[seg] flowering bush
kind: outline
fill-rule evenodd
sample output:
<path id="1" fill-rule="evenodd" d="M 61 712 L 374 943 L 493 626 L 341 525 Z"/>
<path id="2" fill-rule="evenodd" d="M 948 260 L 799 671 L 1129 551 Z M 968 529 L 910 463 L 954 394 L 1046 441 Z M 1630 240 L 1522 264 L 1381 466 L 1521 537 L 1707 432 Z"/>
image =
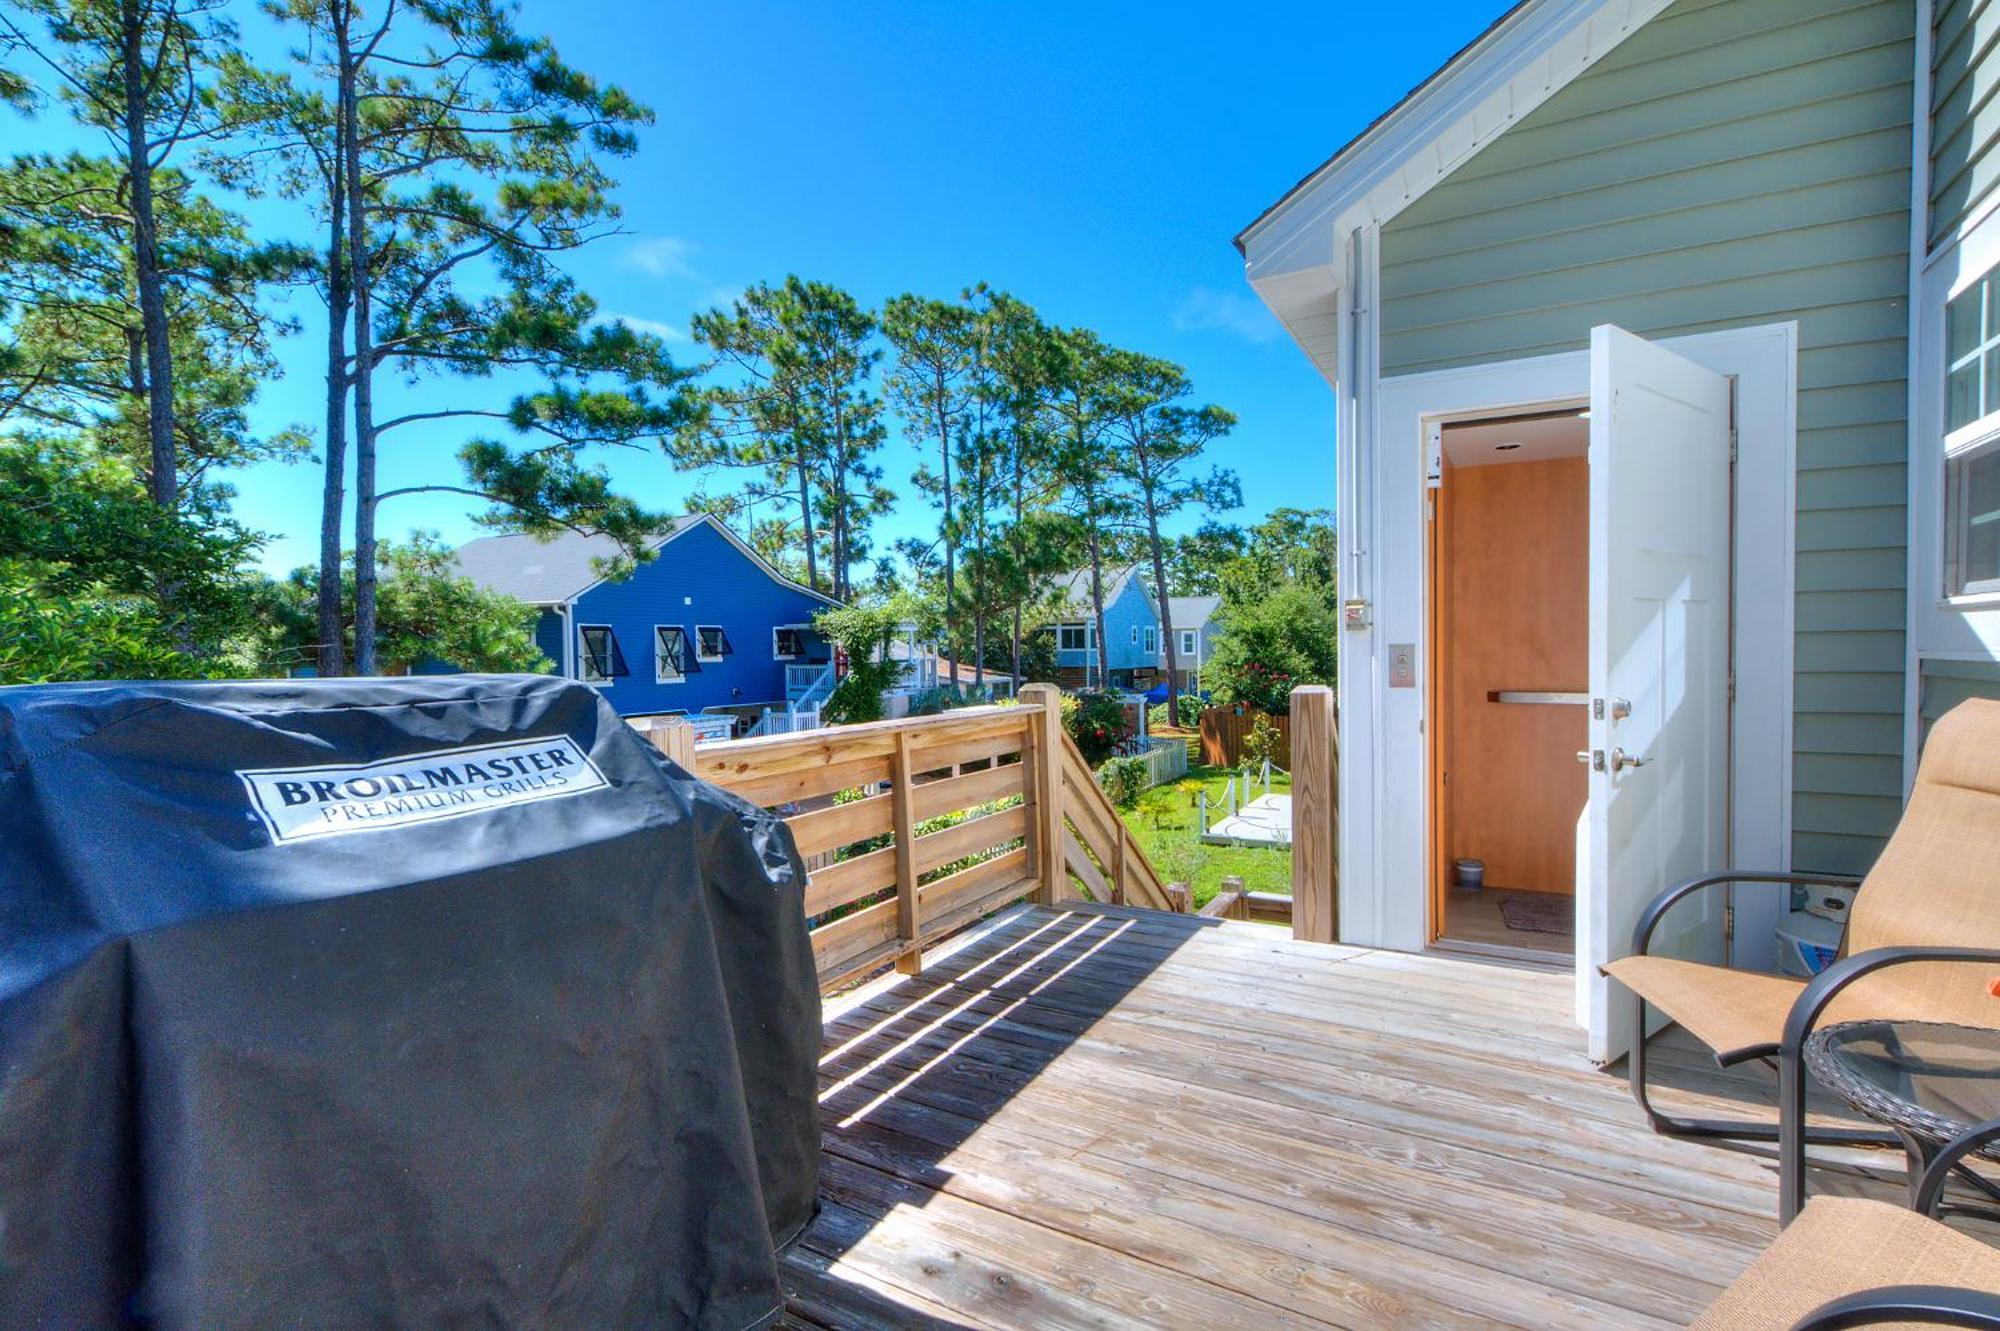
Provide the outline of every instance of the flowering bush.
<path id="1" fill-rule="evenodd" d="M 1110 754 L 1114 748 L 1127 734 L 1123 706 L 1116 696 L 1108 693 L 1087 692 L 1063 696 L 1061 708 L 1064 725 L 1087 763 L 1094 768 Z"/>
<path id="2" fill-rule="evenodd" d="M 1256 661 L 1241 663 L 1225 684 L 1232 701 L 1243 703 L 1259 711 L 1274 714 L 1288 714 L 1291 690 L 1298 681 L 1291 672 Z"/>

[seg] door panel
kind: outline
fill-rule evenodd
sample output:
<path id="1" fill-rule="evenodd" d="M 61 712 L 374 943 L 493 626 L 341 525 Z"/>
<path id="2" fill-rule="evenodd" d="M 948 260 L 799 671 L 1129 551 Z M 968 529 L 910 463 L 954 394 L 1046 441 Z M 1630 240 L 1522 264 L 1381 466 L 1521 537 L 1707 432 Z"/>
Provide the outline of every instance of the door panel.
<path id="1" fill-rule="evenodd" d="M 1579 835 L 1579 1007 L 1593 1059 L 1605 1063 L 1626 1053 L 1634 1036 L 1632 1006 L 1622 995 L 1616 1004 L 1597 967 L 1628 951 L 1632 929 L 1647 902 L 1665 886 L 1726 864 L 1729 760 L 1730 388 L 1725 377 L 1608 324 L 1593 330 L 1590 465 L 1590 740 L 1593 757 L 1589 805 Z M 1721 959 L 1721 910 L 1710 893 L 1676 910 L 1656 936 L 1654 951 L 1693 958 Z"/>

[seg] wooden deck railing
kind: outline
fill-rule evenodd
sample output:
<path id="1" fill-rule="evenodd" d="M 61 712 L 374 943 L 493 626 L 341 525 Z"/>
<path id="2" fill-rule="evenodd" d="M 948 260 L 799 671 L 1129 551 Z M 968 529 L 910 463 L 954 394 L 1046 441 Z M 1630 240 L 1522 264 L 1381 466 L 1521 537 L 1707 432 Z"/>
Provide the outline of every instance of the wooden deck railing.
<path id="1" fill-rule="evenodd" d="M 915 974 L 925 946 L 1015 899 L 1030 897 L 1046 905 L 1077 897 L 1167 910 L 1168 894 L 1061 727 L 1056 689 L 1042 685 L 1023 688 L 1021 705 L 967 708 L 936 715 L 694 746 L 684 722 L 656 718 L 640 727 L 668 756 L 706 780 L 786 816 L 801 855 L 812 865 L 805 903 L 822 987 L 829 988 L 887 965 Z"/>

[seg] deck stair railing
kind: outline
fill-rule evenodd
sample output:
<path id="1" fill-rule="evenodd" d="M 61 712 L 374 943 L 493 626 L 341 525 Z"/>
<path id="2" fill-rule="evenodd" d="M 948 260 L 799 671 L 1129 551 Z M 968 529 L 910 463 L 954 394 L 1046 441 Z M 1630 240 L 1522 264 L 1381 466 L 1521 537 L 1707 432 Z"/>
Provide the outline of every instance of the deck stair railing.
<path id="1" fill-rule="evenodd" d="M 829 989 L 892 964 L 906 974 L 918 971 L 923 947 L 1019 898 L 1051 906 L 1077 897 L 1166 910 L 1169 894 L 1061 727 L 1057 691 L 1050 685 L 1024 687 L 1020 705 L 964 708 L 935 715 L 736 740 L 696 748 L 686 725 L 667 719 L 647 721 L 642 729 L 668 756 L 704 779 L 785 816 L 801 855 L 814 865 L 804 897 L 821 984 Z"/>
<path id="2" fill-rule="evenodd" d="M 820 664 L 786 665 L 786 699 L 793 710 L 816 707 L 830 696 L 837 682 L 833 662 Z"/>

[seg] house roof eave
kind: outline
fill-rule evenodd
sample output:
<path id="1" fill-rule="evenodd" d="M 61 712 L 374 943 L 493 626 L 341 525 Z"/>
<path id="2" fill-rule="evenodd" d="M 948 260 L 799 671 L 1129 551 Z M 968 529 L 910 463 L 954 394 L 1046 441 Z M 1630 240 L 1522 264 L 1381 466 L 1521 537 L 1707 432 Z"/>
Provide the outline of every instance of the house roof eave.
<path id="1" fill-rule="evenodd" d="M 1660 12 L 1671 0 L 1521 0 L 1439 69 L 1271 205 L 1234 238 L 1252 284 L 1283 318 L 1284 291 L 1278 280 L 1310 268 L 1328 269 L 1319 282 L 1338 286 L 1336 238 L 1360 224 L 1387 222 Z"/>

